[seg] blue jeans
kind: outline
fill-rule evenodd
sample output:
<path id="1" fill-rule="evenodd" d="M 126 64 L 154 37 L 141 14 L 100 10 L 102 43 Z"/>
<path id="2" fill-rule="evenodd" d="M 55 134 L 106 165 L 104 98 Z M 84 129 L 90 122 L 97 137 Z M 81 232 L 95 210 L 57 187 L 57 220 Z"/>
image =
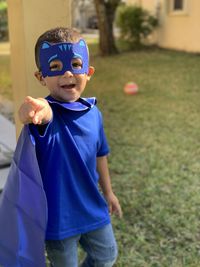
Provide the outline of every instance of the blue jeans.
<path id="1" fill-rule="evenodd" d="M 116 261 L 117 255 L 117 246 L 113 232 L 112 225 L 108 224 L 102 228 L 84 234 L 78 235 L 61 240 L 50 240 L 46 241 L 46 246 L 48 258 L 51 263 L 51 267 L 78 267 L 78 262 L 77 247 L 79 243 L 87 254 L 86 258 L 81 265 L 81 267 L 109 267 L 113 266 L 114 262 Z"/>

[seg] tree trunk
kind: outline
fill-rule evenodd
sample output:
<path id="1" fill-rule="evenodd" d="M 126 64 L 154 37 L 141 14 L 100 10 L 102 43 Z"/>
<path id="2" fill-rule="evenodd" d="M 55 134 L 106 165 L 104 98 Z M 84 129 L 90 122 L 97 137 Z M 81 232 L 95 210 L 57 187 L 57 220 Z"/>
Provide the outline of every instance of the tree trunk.
<path id="1" fill-rule="evenodd" d="M 118 52 L 115 42 L 113 30 L 113 25 L 115 13 L 117 7 L 120 2 L 120 0 L 94 0 L 95 5 L 97 14 L 99 31 L 99 47 L 101 55 L 106 56 L 106 55 L 117 54 Z"/>

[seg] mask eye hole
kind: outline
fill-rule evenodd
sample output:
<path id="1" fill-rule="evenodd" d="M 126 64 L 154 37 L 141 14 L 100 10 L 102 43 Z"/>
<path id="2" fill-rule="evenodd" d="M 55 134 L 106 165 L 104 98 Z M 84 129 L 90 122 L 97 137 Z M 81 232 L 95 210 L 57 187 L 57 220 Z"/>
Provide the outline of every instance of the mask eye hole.
<path id="1" fill-rule="evenodd" d="M 82 60 L 79 58 L 73 58 L 71 62 L 72 69 L 77 70 L 82 69 Z"/>
<path id="2" fill-rule="evenodd" d="M 49 65 L 50 71 L 54 72 L 55 71 L 61 71 L 63 68 L 63 63 L 59 60 L 55 60 L 51 61 Z"/>

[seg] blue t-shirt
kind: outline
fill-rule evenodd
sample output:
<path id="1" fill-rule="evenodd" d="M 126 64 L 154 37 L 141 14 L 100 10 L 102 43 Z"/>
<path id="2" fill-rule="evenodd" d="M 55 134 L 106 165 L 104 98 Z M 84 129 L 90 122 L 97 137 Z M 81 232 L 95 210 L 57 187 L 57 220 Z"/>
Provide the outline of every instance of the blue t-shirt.
<path id="1" fill-rule="evenodd" d="M 50 95 L 47 99 L 53 111 L 53 118 L 51 122 L 41 128 L 32 124 L 30 125 L 30 129 L 35 139 L 36 145 L 36 152 L 39 166 L 47 199 L 48 207 L 48 221 L 46 235 L 46 239 L 58 240 L 66 238 L 77 234 L 84 233 L 97 229 L 109 223 L 110 219 L 107 204 L 98 188 L 98 174 L 96 168 L 96 157 L 104 156 L 108 154 L 109 150 L 104 132 L 101 113 L 96 106 L 94 98 L 85 99 L 81 98 L 78 102 L 68 103 L 62 103 L 55 100 Z"/>

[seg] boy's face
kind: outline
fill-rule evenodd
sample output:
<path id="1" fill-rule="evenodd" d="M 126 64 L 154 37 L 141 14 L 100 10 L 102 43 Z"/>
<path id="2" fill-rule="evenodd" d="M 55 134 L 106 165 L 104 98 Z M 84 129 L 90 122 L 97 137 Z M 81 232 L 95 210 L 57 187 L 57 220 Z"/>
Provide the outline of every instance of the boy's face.
<path id="1" fill-rule="evenodd" d="M 41 73 L 36 71 L 35 75 L 42 85 L 47 86 L 50 92 L 51 96 L 58 100 L 62 101 L 71 102 L 76 101 L 81 95 L 85 88 L 87 82 L 94 73 L 94 68 L 88 66 L 88 52 L 86 43 L 82 40 L 74 44 L 68 43 L 52 44 L 46 43 L 42 46 L 40 51 Z"/>
<path id="2" fill-rule="evenodd" d="M 41 76 L 41 75 L 38 71 L 35 75 L 39 80 L 42 85 L 47 86 L 48 90 L 50 91 L 50 95 L 55 99 L 65 102 L 73 102 L 77 100 L 80 97 L 84 90 L 86 86 L 87 81 L 89 81 L 94 72 L 94 68 L 89 66 L 89 70 L 88 74 L 73 74 L 72 72 L 68 71 L 67 71 L 62 75 L 54 76 L 50 76 L 52 77 L 46 76 L 45 78 Z"/>

